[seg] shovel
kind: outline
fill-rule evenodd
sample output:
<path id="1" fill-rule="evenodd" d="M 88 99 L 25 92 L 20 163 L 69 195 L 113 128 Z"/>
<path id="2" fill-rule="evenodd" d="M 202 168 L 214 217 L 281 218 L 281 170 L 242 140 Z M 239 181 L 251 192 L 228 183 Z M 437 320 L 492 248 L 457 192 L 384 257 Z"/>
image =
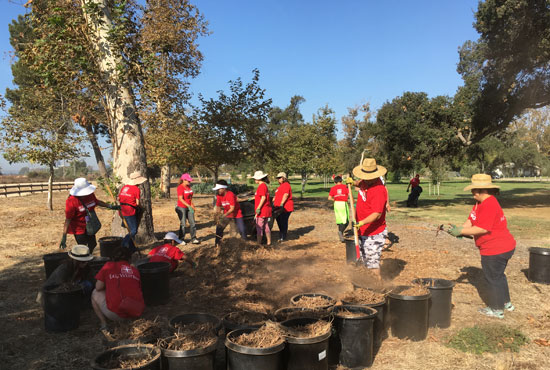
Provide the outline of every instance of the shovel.
<path id="1" fill-rule="evenodd" d="M 349 197 L 350 211 L 352 223 L 352 225 L 356 222 L 355 218 L 354 201 L 352 191 L 352 184 L 348 183 Z M 356 256 L 357 260 L 359 260 L 361 256 L 360 255 L 359 240 L 358 231 L 356 227 L 352 226 L 354 233 L 354 238 L 356 250 Z"/>

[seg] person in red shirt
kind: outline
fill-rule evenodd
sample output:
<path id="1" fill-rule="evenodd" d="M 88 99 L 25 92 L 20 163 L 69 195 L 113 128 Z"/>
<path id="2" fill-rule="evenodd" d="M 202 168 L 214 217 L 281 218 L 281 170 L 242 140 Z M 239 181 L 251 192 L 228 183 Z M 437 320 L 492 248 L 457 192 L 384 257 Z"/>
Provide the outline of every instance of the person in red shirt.
<path id="1" fill-rule="evenodd" d="M 77 178 L 74 182 L 74 186 L 70 189 L 70 194 L 66 201 L 65 210 L 65 219 L 62 237 L 59 248 L 64 249 L 67 247 L 66 242 L 67 234 L 73 234 L 78 245 L 86 245 L 92 254 L 97 243 L 95 235 L 88 235 L 86 231 L 87 214 L 86 207 L 91 213 L 97 205 L 114 210 L 120 209 L 119 205 L 111 205 L 96 198 L 94 192 L 96 187 L 91 184 L 84 178 Z"/>
<path id="2" fill-rule="evenodd" d="M 465 191 L 471 190 L 473 197 L 476 202 L 466 222 L 460 227 L 452 225 L 448 232 L 454 236 L 473 236 L 476 244 L 480 252 L 482 269 L 486 280 L 489 286 L 489 306 L 478 311 L 485 315 L 500 318 L 504 318 L 504 310 L 512 311 L 516 308 L 511 303 L 507 279 L 504 272 L 508 262 L 515 250 L 516 242 L 507 227 L 507 221 L 501 208 L 495 196 L 499 194 L 499 186 L 492 183 L 491 176 L 486 174 L 476 174 L 472 176 L 472 184 L 464 188 Z"/>
<path id="3" fill-rule="evenodd" d="M 277 179 L 280 185 L 275 191 L 275 196 L 273 201 L 273 205 L 277 214 L 276 219 L 279 229 L 279 242 L 283 241 L 287 238 L 288 228 L 288 222 L 290 215 L 294 209 L 294 205 L 291 186 L 287 179 L 287 176 L 285 172 L 281 172 L 277 175 Z"/>
<path id="4" fill-rule="evenodd" d="M 407 188 L 407 192 L 409 192 L 409 188 L 413 189 L 418 186 L 419 186 L 420 182 L 420 178 L 419 180 L 420 175 L 418 174 L 416 174 L 410 181 Z"/>
<path id="5" fill-rule="evenodd" d="M 411 188 L 411 192 L 408 197 L 407 202 L 407 207 L 417 207 L 418 205 L 418 199 L 420 195 L 423 190 L 421 186 L 419 185 L 420 183 L 419 174 L 415 174 L 417 175 L 411 179 L 409 183 L 407 188 L 407 192 L 409 192 L 409 188 Z"/>
<path id="6" fill-rule="evenodd" d="M 215 212 L 221 215 L 216 227 L 215 246 L 219 245 L 223 236 L 223 233 L 228 224 L 232 221 L 234 222 L 243 240 L 247 240 L 246 229 L 239 203 L 235 194 L 228 189 L 228 183 L 224 180 L 218 180 L 213 190 L 216 191 L 216 197 Z"/>
<path id="7" fill-rule="evenodd" d="M 272 215 L 272 209 L 270 196 L 267 183 L 269 183 L 268 174 L 261 171 L 256 171 L 253 177 L 258 186 L 255 195 L 255 216 L 257 236 L 257 243 L 260 245 L 265 232 L 268 247 L 271 245 L 271 231 L 269 227 L 269 219 Z"/>
<path id="8" fill-rule="evenodd" d="M 164 238 L 164 244 L 156 247 L 152 249 L 149 253 L 149 262 L 169 262 L 171 265 L 169 272 L 174 271 L 178 266 L 178 262 L 181 260 L 190 264 L 192 268 L 196 268 L 196 264 L 184 253 L 176 245 L 181 244 L 181 240 L 177 238 L 176 234 L 172 232 L 168 232 Z"/>
<path id="9" fill-rule="evenodd" d="M 380 263 L 381 253 L 387 237 L 386 224 L 385 218 L 388 195 L 387 190 L 380 179 L 387 171 L 386 168 L 377 164 L 375 158 L 365 158 L 361 164 L 353 169 L 353 175 L 361 180 L 356 183 L 359 188 L 359 193 L 357 199 L 355 220 L 357 220 L 354 225 L 358 230 L 361 239 L 360 246 L 361 259 L 365 266 L 372 271 L 380 280 Z"/>
<path id="10" fill-rule="evenodd" d="M 185 244 L 184 239 L 186 231 L 186 220 L 189 220 L 191 240 L 193 244 L 199 244 L 200 242 L 196 237 L 196 230 L 194 213 L 196 209 L 192 201 L 193 191 L 191 187 L 192 177 L 187 172 L 180 177 L 180 181 L 177 190 L 178 200 L 176 208 L 176 212 L 180 221 L 179 237 L 182 241 L 182 244 Z"/>
<path id="11" fill-rule="evenodd" d="M 341 242 L 345 242 L 343 233 L 348 226 L 349 218 L 349 212 L 347 202 L 348 202 L 349 192 L 348 187 L 342 183 L 342 176 L 335 176 L 334 181 L 335 185 L 329 190 L 328 200 L 334 201 L 334 210 L 338 232 L 339 238 Z"/>
<path id="12" fill-rule="evenodd" d="M 137 233 L 142 210 L 140 206 L 140 190 L 139 185 L 147 181 L 147 178 L 143 177 L 140 172 L 134 172 L 129 177 L 130 179 L 129 184 L 123 186 L 119 192 L 118 199 L 121 207 L 120 214 L 127 222 L 122 224 L 124 227 L 128 226 L 129 232 L 123 239 L 122 245 L 130 249 L 131 252 L 137 251 L 134 242 L 134 238 Z"/>
<path id="13" fill-rule="evenodd" d="M 92 295 L 92 306 L 101 323 L 101 330 L 104 334 L 108 334 L 109 330 L 107 324 L 107 319 L 114 321 L 121 321 L 128 318 L 135 318 L 141 316 L 144 308 L 144 301 L 142 293 L 140 273 L 137 268 L 131 265 L 128 261 L 130 254 L 129 249 L 119 246 L 113 252 L 113 260 L 106 263 L 96 275 L 96 285 Z"/>

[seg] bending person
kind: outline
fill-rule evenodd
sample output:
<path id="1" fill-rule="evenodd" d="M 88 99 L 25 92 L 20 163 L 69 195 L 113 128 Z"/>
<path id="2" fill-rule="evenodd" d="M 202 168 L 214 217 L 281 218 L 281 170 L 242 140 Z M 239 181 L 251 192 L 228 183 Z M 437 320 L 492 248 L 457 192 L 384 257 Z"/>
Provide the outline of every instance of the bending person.
<path id="1" fill-rule="evenodd" d="M 156 247 L 149 252 L 149 262 L 169 262 L 171 266 L 169 272 L 173 271 L 179 266 L 179 261 L 183 261 L 189 263 L 191 267 L 196 268 L 196 264 L 183 252 L 176 246 L 182 242 L 180 239 L 178 239 L 176 234 L 172 232 L 168 232 L 164 237 L 164 244 Z"/>
<path id="2" fill-rule="evenodd" d="M 228 189 L 228 183 L 224 180 L 219 180 L 213 190 L 216 191 L 216 197 L 215 212 L 221 215 L 216 227 L 215 246 L 219 245 L 223 236 L 223 233 L 228 224 L 232 221 L 235 223 L 240 235 L 243 240 L 247 240 L 246 229 L 239 203 L 235 194 Z"/>

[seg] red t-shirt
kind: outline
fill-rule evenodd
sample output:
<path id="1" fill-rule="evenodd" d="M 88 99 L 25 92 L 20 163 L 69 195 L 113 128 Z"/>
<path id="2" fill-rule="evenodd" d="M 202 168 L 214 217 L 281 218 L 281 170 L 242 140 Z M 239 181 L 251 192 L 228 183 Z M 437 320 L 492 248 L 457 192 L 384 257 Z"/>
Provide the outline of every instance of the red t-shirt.
<path id="1" fill-rule="evenodd" d="M 223 207 L 223 212 L 225 213 L 233 206 L 235 207 L 233 211 L 225 217 L 230 218 L 242 218 L 242 212 L 237 198 L 233 192 L 226 190 L 225 196 L 216 195 L 216 207 Z"/>
<path id="2" fill-rule="evenodd" d="M 126 205 L 122 205 L 122 203 L 129 204 L 137 208 L 137 202 L 140 198 L 140 190 L 138 186 L 132 185 L 126 185 L 120 190 L 119 197 L 119 201 L 121 204 L 121 210 L 122 216 L 130 216 L 134 215 L 136 211 L 133 207 Z"/>
<path id="3" fill-rule="evenodd" d="M 335 201 L 348 201 L 349 191 L 347 186 L 343 184 L 337 184 L 330 189 L 329 196 L 333 197 Z"/>
<path id="4" fill-rule="evenodd" d="M 178 201 L 177 206 L 183 208 L 188 208 L 181 201 L 180 203 L 179 197 L 182 196 L 184 201 L 188 204 L 191 204 L 191 200 L 193 195 L 193 191 L 190 186 L 185 186 L 181 183 L 177 188 Z"/>
<path id="5" fill-rule="evenodd" d="M 411 189 L 412 188 L 414 188 L 419 185 L 420 181 L 420 179 L 415 177 L 410 180 Z"/>
<path id="6" fill-rule="evenodd" d="M 365 189 L 364 184 L 360 183 L 360 190 L 357 198 L 356 213 L 356 218 L 357 222 L 361 221 L 373 213 L 381 213 L 381 217 L 372 223 L 363 225 L 359 231 L 362 236 L 369 236 L 376 235 L 384 231 L 386 227 L 385 217 L 386 213 L 386 203 L 388 199 L 387 189 L 386 188 L 379 179 L 371 186 Z"/>
<path id="7" fill-rule="evenodd" d="M 119 310 L 119 307 L 122 297 L 130 297 L 138 301 L 143 302 L 143 298 L 139 271 L 136 267 L 132 266 L 126 261 L 110 262 L 106 263 L 100 271 L 96 274 L 95 278 L 105 283 L 106 304 L 108 309 L 121 317 L 126 318 L 131 316 Z"/>
<path id="8" fill-rule="evenodd" d="M 286 212 L 290 212 L 294 211 L 294 205 L 292 195 L 291 185 L 287 182 L 283 182 L 275 191 L 275 196 L 273 202 L 274 206 L 280 207 L 281 202 L 283 198 L 284 194 L 289 194 L 289 195 L 283 206 L 283 207 Z"/>
<path id="9" fill-rule="evenodd" d="M 169 243 L 156 247 L 149 252 L 149 256 L 151 256 L 149 259 L 150 262 L 168 262 L 171 264 L 170 273 L 178 266 L 178 261 L 182 259 L 185 255 L 177 246 L 173 246 Z"/>
<path id="10" fill-rule="evenodd" d="M 260 212 L 259 216 L 264 218 L 272 216 L 272 210 L 270 197 L 268 188 L 265 183 L 260 183 L 255 194 L 255 210 L 257 209 L 260 203 L 262 195 L 266 197 L 266 200 L 263 205 Z"/>
<path id="11" fill-rule="evenodd" d="M 471 222 L 473 226 L 477 226 L 490 232 L 489 233 L 474 237 L 476 246 L 479 248 L 481 255 L 495 255 L 505 253 L 514 249 L 516 245 L 515 240 L 507 228 L 507 221 L 497 200 L 493 195 L 481 202 L 475 204 L 468 218 Z"/>
<path id="12" fill-rule="evenodd" d="M 67 234 L 73 234 L 80 235 L 86 233 L 86 216 L 87 218 L 86 210 L 84 206 L 81 202 L 82 201 L 90 211 L 94 210 L 94 209 L 97 204 L 97 200 L 94 193 L 85 196 L 77 197 L 71 195 L 66 199 L 65 215 L 66 219 L 72 219 L 68 227 Z"/>

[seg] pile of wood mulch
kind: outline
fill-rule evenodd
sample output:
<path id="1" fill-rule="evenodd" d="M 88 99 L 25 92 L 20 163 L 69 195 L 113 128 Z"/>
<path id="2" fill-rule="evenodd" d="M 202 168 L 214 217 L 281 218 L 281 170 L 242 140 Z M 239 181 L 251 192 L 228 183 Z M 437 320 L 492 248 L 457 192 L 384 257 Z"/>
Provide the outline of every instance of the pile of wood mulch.
<path id="1" fill-rule="evenodd" d="M 169 323 L 167 319 L 163 317 L 157 317 L 153 320 L 141 319 L 129 322 L 120 323 L 116 326 L 112 335 L 112 340 L 121 341 L 126 340 L 150 342 L 154 342 L 158 339 L 169 335 L 170 332 Z"/>
<path id="2" fill-rule="evenodd" d="M 335 315 L 345 318 L 350 318 L 361 317 L 366 315 L 366 313 L 362 312 L 353 312 L 348 310 L 344 308 L 342 308 L 335 312 Z"/>
<path id="3" fill-rule="evenodd" d="M 334 300 L 332 299 L 328 299 L 321 296 L 302 296 L 297 300 L 292 303 L 297 307 L 312 308 L 325 307 L 334 304 Z"/>
<path id="4" fill-rule="evenodd" d="M 244 333 L 238 336 L 233 338 L 228 338 L 233 342 L 239 345 L 248 347 L 257 348 L 266 348 L 276 346 L 282 343 L 284 339 L 279 325 L 270 321 L 268 321 L 260 328 L 249 333 Z"/>
<path id="5" fill-rule="evenodd" d="M 342 296 L 340 300 L 347 303 L 358 304 L 373 304 L 383 302 L 385 301 L 385 295 L 368 289 L 358 288 Z"/>
<path id="6" fill-rule="evenodd" d="M 404 296 L 420 296 L 425 295 L 429 293 L 429 291 L 425 286 L 421 285 L 413 285 L 401 291 L 395 293 Z"/>
<path id="7" fill-rule="evenodd" d="M 173 337 L 158 340 L 158 346 L 165 349 L 180 351 L 194 350 L 200 348 L 205 348 L 215 344 L 218 338 L 213 331 L 213 323 L 196 323 L 178 327 L 177 331 Z"/>
<path id="8" fill-rule="evenodd" d="M 299 338 L 312 338 L 320 336 L 325 334 L 331 330 L 331 323 L 323 320 L 319 320 L 310 324 L 294 326 L 295 327 L 283 327 L 284 335 L 288 337 Z"/>

